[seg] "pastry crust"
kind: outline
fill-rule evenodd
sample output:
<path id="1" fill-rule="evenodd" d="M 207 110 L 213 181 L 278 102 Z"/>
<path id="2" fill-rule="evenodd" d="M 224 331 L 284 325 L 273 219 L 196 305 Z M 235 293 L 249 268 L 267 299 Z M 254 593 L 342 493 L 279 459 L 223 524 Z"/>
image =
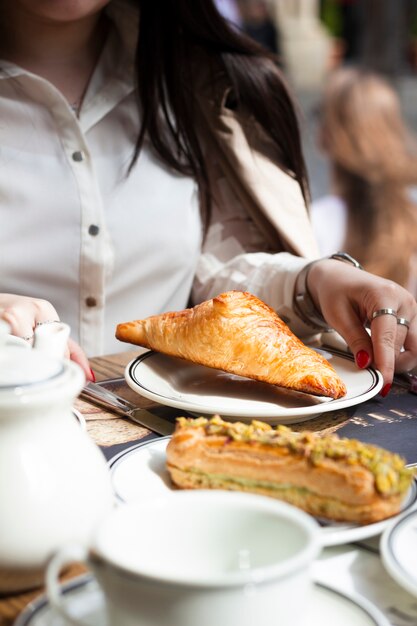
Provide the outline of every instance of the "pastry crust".
<path id="1" fill-rule="evenodd" d="M 264 382 L 294 390 L 335 399 L 346 395 L 346 386 L 326 359 L 299 340 L 271 308 L 256 297 L 246 292 L 231 291 L 186 310 L 159 315 L 117 325 L 116 336 L 119 340 L 135 344 L 203 365 Z"/>
<path id="2" fill-rule="evenodd" d="M 407 469 L 399 456 L 377 447 L 331 435 L 323 437 L 311 432 L 294 432 L 283 426 L 273 428 L 261 422 L 249 424 L 224 422 L 217 416 L 209 420 L 200 417 L 196 420 L 182 418 L 178 420 L 176 430 L 167 447 L 167 468 L 175 485 L 184 489 L 211 488 L 245 491 L 269 496 L 286 501 L 318 517 L 361 524 L 375 522 L 396 514 L 400 509 L 402 500 L 411 483 L 413 472 Z"/>

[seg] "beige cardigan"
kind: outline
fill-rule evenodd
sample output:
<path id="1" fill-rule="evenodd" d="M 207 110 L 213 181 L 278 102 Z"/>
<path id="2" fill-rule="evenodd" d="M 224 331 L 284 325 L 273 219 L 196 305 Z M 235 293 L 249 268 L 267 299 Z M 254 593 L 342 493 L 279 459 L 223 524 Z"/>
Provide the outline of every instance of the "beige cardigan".
<path id="1" fill-rule="evenodd" d="M 211 86 L 208 90 L 208 76 L 203 72 L 197 97 L 199 110 L 202 114 L 200 120 L 203 137 L 209 156 L 207 162 L 209 167 L 212 162 L 220 167 L 232 190 L 264 236 L 273 252 L 285 251 L 308 258 L 317 258 L 319 253 L 309 216 L 298 182 L 280 167 L 276 147 L 253 117 L 240 115 L 229 109 L 225 105 L 228 88 L 219 80 L 216 85 L 217 93 L 215 100 L 206 94 L 214 92 Z M 215 185 L 216 176 L 209 170 L 212 184 Z"/>

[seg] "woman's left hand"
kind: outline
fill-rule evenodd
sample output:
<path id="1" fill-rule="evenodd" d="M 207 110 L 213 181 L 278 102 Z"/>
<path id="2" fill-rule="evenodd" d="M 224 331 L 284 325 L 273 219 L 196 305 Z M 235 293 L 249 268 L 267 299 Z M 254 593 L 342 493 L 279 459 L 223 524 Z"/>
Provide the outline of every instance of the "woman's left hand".
<path id="1" fill-rule="evenodd" d="M 384 384 L 381 394 L 386 395 L 390 389 L 394 373 L 407 371 L 417 366 L 417 303 L 412 294 L 394 282 L 381 278 L 337 260 L 325 259 L 313 264 L 308 275 L 308 288 L 317 307 L 322 313 L 328 324 L 342 335 L 355 357 L 357 365 L 362 368 L 373 363 L 383 376 Z M 371 336 L 366 329 L 368 323 L 371 328 Z"/>

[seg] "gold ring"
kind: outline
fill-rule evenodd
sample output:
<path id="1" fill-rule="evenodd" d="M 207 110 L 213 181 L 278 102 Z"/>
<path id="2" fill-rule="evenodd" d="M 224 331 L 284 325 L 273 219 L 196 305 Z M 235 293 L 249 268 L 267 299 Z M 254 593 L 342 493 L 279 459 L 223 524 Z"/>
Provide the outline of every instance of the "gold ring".
<path id="1" fill-rule="evenodd" d="M 380 316 L 387 315 L 391 315 L 397 317 L 397 311 L 391 308 L 383 308 L 376 310 L 372 315 L 371 321 Z"/>
<path id="2" fill-rule="evenodd" d="M 410 321 L 405 318 L 401 317 L 397 317 L 397 323 L 398 325 L 402 325 L 409 329 L 410 325 Z"/>

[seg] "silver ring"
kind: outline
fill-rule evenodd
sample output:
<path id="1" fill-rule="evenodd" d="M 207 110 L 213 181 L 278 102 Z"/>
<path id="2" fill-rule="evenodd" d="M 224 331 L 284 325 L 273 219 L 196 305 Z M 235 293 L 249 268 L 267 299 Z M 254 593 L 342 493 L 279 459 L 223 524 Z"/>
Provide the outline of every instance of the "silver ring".
<path id="1" fill-rule="evenodd" d="M 58 323 L 60 323 L 60 320 L 44 320 L 46 321 L 36 322 L 36 327 L 47 324 Z"/>
<path id="2" fill-rule="evenodd" d="M 401 317 L 397 317 L 397 323 L 398 325 L 402 325 L 409 329 L 410 325 L 410 321 L 405 318 Z"/>
<path id="3" fill-rule="evenodd" d="M 33 339 L 34 337 L 33 333 L 32 335 L 28 336 L 21 336 L 19 337 L 25 341 L 29 341 Z"/>
<path id="4" fill-rule="evenodd" d="M 397 315 L 397 311 L 391 308 L 382 308 L 377 310 L 372 314 L 372 316 L 371 321 L 380 316 L 387 315 L 392 315 L 396 317 Z"/>

